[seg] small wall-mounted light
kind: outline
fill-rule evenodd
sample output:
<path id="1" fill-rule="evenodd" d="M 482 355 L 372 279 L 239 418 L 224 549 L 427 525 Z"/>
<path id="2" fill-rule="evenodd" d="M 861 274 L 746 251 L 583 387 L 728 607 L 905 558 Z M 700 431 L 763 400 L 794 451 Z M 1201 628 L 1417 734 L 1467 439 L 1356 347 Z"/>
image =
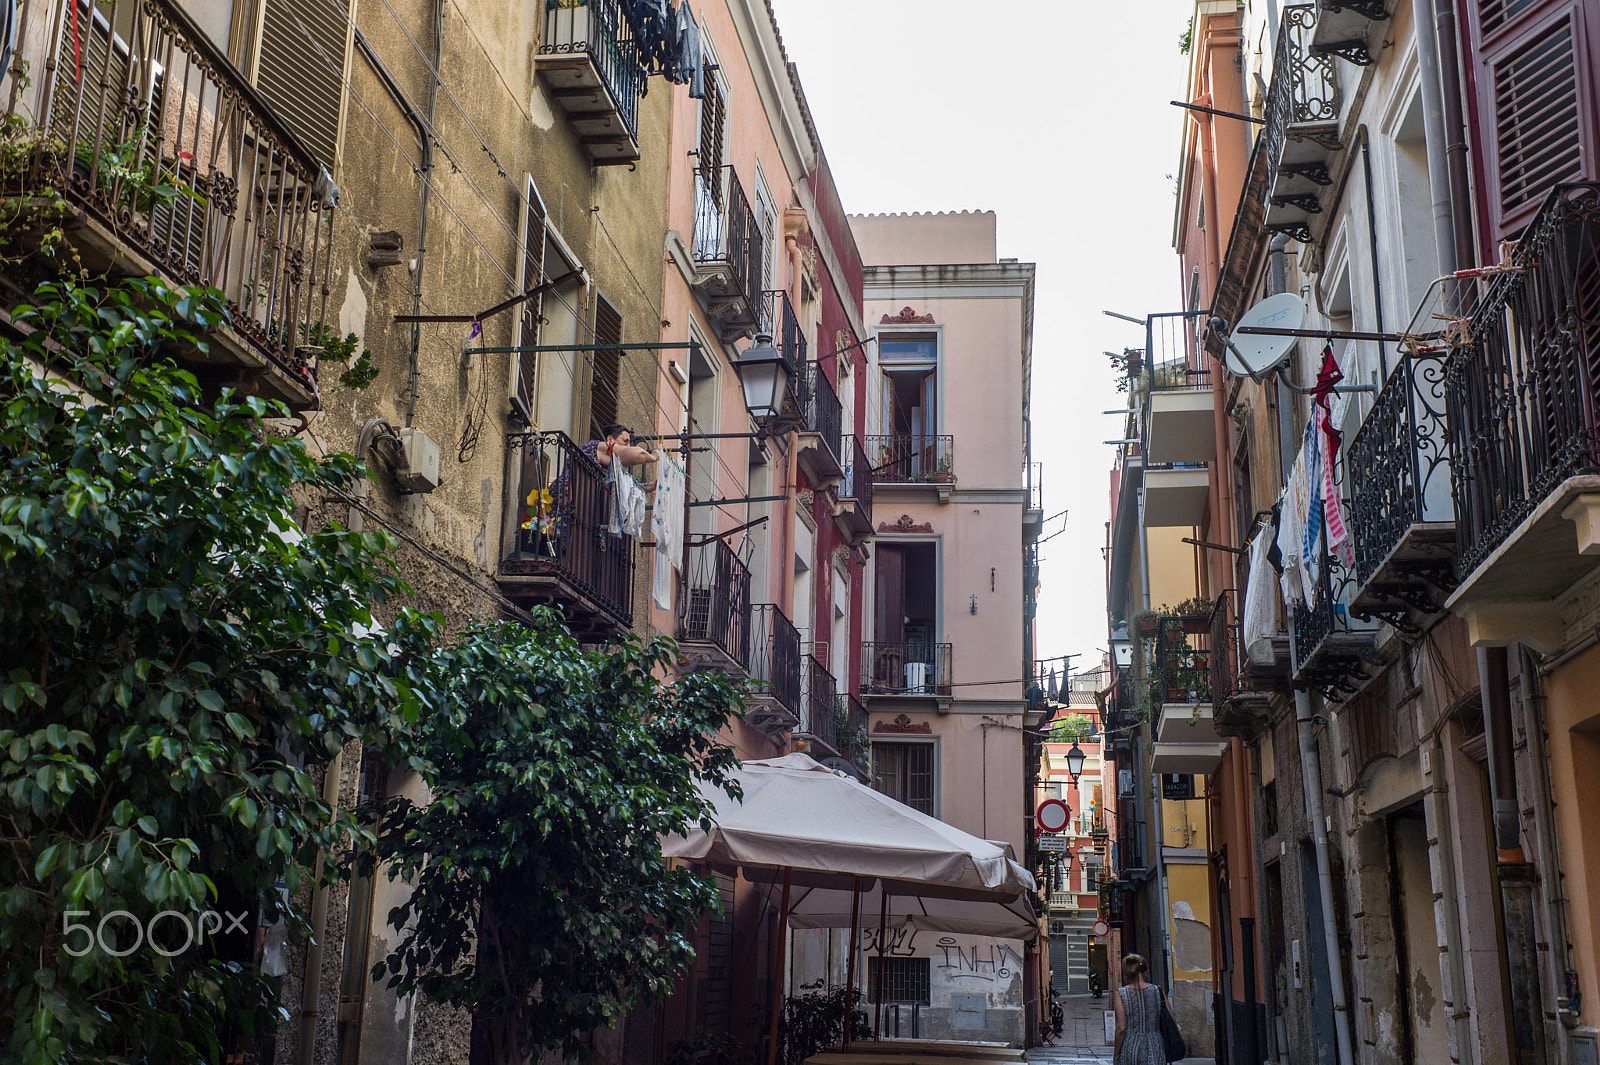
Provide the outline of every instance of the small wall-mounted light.
<path id="1" fill-rule="evenodd" d="M 971 596 L 970 614 L 975 615 L 978 613 L 977 606 L 977 598 L 975 594 Z"/>

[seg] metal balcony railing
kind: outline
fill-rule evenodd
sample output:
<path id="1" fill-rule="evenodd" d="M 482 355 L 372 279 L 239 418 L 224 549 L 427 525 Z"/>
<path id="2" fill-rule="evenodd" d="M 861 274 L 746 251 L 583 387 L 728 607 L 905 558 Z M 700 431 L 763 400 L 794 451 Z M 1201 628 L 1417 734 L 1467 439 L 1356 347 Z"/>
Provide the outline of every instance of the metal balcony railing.
<path id="1" fill-rule="evenodd" d="M 867 452 L 873 459 L 874 480 L 879 483 L 952 483 L 955 479 L 953 468 L 953 436 L 925 434 L 870 435 L 866 440 Z"/>
<path id="2" fill-rule="evenodd" d="M 1239 599 L 1232 590 L 1225 590 L 1216 598 L 1210 618 L 1210 691 L 1214 714 L 1221 716 L 1228 701 L 1240 691 L 1240 671 L 1239 666 L 1240 644 L 1236 610 L 1234 605 Z"/>
<path id="3" fill-rule="evenodd" d="M 722 539 L 689 548 L 689 568 L 685 578 L 684 594 L 680 596 L 677 638 L 681 641 L 713 644 L 735 665 L 746 666 L 750 662 L 752 613 L 749 571 Z"/>
<path id="4" fill-rule="evenodd" d="M 842 406 L 833 386 L 824 373 L 820 362 L 805 363 L 798 377 L 798 392 L 803 418 L 801 431 L 817 434 L 833 456 L 834 462 L 843 467 L 845 456 L 841 455 Z"/>
<path id="5" fill-rule="evenodd" d="M 949 695 L 951 691 L 952 644 L 923 641 L 897 642 L 871 641 L 862 644 L 862 674 L 860 687 L 863 694 L 886 695 Z"/>
<path id="6" fill-rule="evenodd" d="M 1351 503 L 1351 521 L 1358 582 L 1367 582 L 1412 524 L 1452 520 L 1448 436 L 1445 417 L 1445 358 L 1436 354 L 1404 354 L 1348 447 L 1346 463 Z"/>
<path id="7" fill-rule="evenodd" d="M 758 604 L 751 611 L 748 672 L 751 677 L 765 686 L 764 690 L 772 696 L 798 718 L 802 713 L 801 646 L 798 631 L 776 604 Z"/>
<path id="8" fill-rule="evenodd" d="M 1027 510 L 1042 511 L 1042 462 L 1030 462 L 1025 465 L 1025 483 L 1028 495 Z"/>
<path id="9" fill-rule="evenodd" d="M 856 501 L 870 528 L 872 508 L 874 478 L 871 465 L 859 438 L 852 434 L 845 440 L 844 446 L 848 457 L 839 497 Z"/>
<path id="10" fill-rule="evenodd" d="M 1273 70 L 1265 110 L 1265 121 L 1258 150 L 1266 151 L 1266 195 L 1271 199 L 1280 173 L 1304 173 L 1321 186 L 1327 183 L 1326 165 L 1320 161 L 1308 163 L 1284 163 L 1285 144 L 1296 136 L 1295 126 L 1306 124 L 1331 123 L 1337 121 L 1343 103 L 1334 55 L 1312 53 L 1310 46 L 1317 16 L 1314 4 L 1303 4 L 1284 7 L 1274 54 Z M 1310 234 L 1303 222 L 1277 227 L 1310 241 Z"/>
<path id="11" fill-rule="evenodd" d="M 1600 471 L 1600 183 L 1557 185 L 1535 215 L 1511 255 L 1512 270 L 1496 276 L 1468 322 L 1473 344 L 1453 354 L 1445 371 L 1445 390 L 1460 572 L 1471 573 L 1567 476 Z"/>
<path id="12" fill-rule="evenodd" d="M 758 326 L 761 321 L 760 301 L 765 251 L 762 234 L 732 166 L 695 169 L 696 213 L 693 252 L 695 263 L 702 266 L 726 266 L 731 274 L 735 291 L 755 310 Z"/>
<path id="13" fill-rule="evenodd" d="M 1152 391 L 1166 391 L 1209 388 L 1211 384 L 1211 377 L 1209 369 L 1191 369 L 1185 361 L 1174 361 L 1152 367 L 1150 385 Z"/>
<path id="14" fill-rule="evenodd" d="M 804 709 L 798 731 L 809 733 L 837 752 L 842 708 L 835 678 L 814 656 L 806 655 L 804 662 Z"/>
<path id="15" fill-rule="evenodd" d="M 1125 819 L 1119 828 L 1117 839 L 1117 867 L 1123 872 L 1142 870 L 1146 867 L 1143 823 L 1132 819 Z"/>
<path id="16" fill-rule="evenodd" d="M 796 373 L 808 363 L 808 343 L 803 329 L 795 312 L 789 294 L 786 290 L 768 290 L 761 293 L 761 323 L 760 330 L 772 336 L 775 346 Z"/>
<path id="17" fill-rule="evenodd" d="M 517 455 L 510 503 L 516 511 L 511 545 L 500 565 L 502 574 L 555 577 L 572 592 L 592 601 L 623 629 L 631 625 L 635 540 L 619 531 L 612 532 L 610 471 L 589 458 L 562 432 L 512 434 L 507 439 L 507 446 Z"/>
<path id="18" fill-rule="evenodd" d="M 646 74 L 621 0 L 586 0 L 577 4 L 550 4 L 547 9 L 545 38 L 537 51 L 542 55 L 583 54 L 588 56 L 617 111 L 618 117 L 630 136 L 637 140 L 638 103 L 645 83 Z"/>
<path id="19" fill-rule="evenodd" d="M 47 61 L 33 68 L 35 77 L 45 79 L 41 128 L 49 134 L 20 171 L 7 174 L 0 194 L 25 197 L 53 188 L 118 240 L 179 284 L 218 287 L 227 297 L 230 330 L 314 395 L 317 383 L 307 361 L 325 340 L 336 186 L 301 140 L 280 123 L 257 90 L 173 0 L 115 0 L 87 7 L 75 0 L 62 0 L 39 10 L 35 17 L 42 34 L 57 26 Z"/>
<path id="20" fill-rule="evenodd" d="M 853 764 L 865 775 L 870 775 L 869 716 L 864 706 L 856 696 L 848 693 L 842 696 L 843 714 L 842 726 L 836 747 L 842 757 Z"/>
<path id="21" fill-rule="evenodd" d="M 1157 617 L 1150 659 L 1150 683 L 1153 703 L 1182 703 L 1211 702 L 1212 619 L 1210 614 L 1182 614 Z"/>

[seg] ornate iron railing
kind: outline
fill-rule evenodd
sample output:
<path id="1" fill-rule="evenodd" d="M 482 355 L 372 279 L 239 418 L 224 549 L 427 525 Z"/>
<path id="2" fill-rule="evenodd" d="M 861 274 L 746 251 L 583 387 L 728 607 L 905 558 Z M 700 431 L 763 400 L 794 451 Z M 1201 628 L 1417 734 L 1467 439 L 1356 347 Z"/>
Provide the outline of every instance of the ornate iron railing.
<path id="1" fill-rule="evenodd" d="M 678 637 L 680 641 L 714 644 L 735 664 L 746 666 L 750 662 L 752 611 L 750 596 L 750 572 L 723 539 L 689 548 L 689 568 L 685 578 L 684 594 L 679 597 Z"/>
<path id="2" fill-rule="evenodd" d="M 847 460 L 843 484 L 841 488 L 841 498 L 855 500 L 870 525 L 872 510 L 874 475 L 859 437 L 852 434 L 845 441 Z"/>
<path id="3" fill-rule="evenodd" d="M 308 361 L 323 344 L 337 188 L 319 163 L 179 5 L 168 0 L 113 0 L 99 5 L 63 0 L 37 16 L 54 26 L 49 57 L 34 73 L 44 80 L 42 131 L 48 134 L 21 175 L 6 175 L 11 194 L 29 195 L 53 187 L 123 243 L 180 284 L 218 287 L 227 296 L 230 329 L 314 395 L 316 379 Z"/>
<path id="4" fill-rule="evenodd" d="M 806 655 L 804 666 L 805 691 L 803 697 L 804 707 L 798 731 L 810 734 L 837 751 L 842 708 L 835 678 L 814 656 Z"/>
<path id="5" fill-rule="evenodd" d="M 821 361 L 804 364 L 799 377 L 800 385 L 799 394 L 803 416 L 802 431 L 817 433 L 841 466 L 844 456 L 839 455 L 841 435 L 842 406 L 833 386 L 826 377 Z"/>
<path id="6" fill-rule="evenodd" d="M 843 714 L 842 723 L 836 747 L 842 757 L 857 767 L 863 775 L 870 776 L 870 765 L 869 718 L 865 707 L 855 695 L 845 693 L 842 697 Z"/>
<path id="7" fill-rule="evenodd" d="M 503 574 L 557 577 L 600 607 L 623 629 L 631 625 L 635 541 L 616 527 L 609 470 L 588 457 L 562 432 L 512 434 L 506 444 L 516 457 L 511 503 L 516 509 L 512 540 L 500 567 Z"/>
<path id="8" fill-rule="evenodd" d="M 752 607 L 750 633 L 749 676 L 767 686 L 766 690 L 784 706 L 798 717 L 802 710 L 801 687 L 801 645 L 798 631 L 776 604 L 760 604 Z"/>
<path id="9" fill-rule="evenodd" d="M 587 54 L 617 110 L 618 116 L 630 136 L 637 140 L 638 102 L 645 84 L 646 74 L 621 0 L 585 0 L 574 5 L 552 2 L 547 5 L 545 37 L 538 50 L 539 54 Z"/>
<path id="10" fill-rule="evenodd" d="M 1117 835 L 1117 860 L 1119 872 L 1132 872 L 1146 868 L 1143 824 L 1131 818 L 1121 818 Z"/>
<path id="11" fill-rule="evenodd" d="M 951 691 L 952 644 L 923 641 L 896 642 L 870 641 L 862 644 L 862 671 L 860 687 L 863 694 L 888 695 L 949 695 Z"/>
<path id="12" fill-rule="evenodd" d="M 1216 599 L 1210 617 L 1210 691 L 1214 714 L 1221 715 L 1228 700 L 1239 692 L 1239 665 L 1240 645 L 1237 612 L 1233 607 L 1238 597 L 1230 590 L 1223 590 Z"/>
<path id="13" fill-rule="evenodd" d="M 1455 352 L 1446 368 L 1445 389 L 1460 571 L 1469 574 L 1569 475 L 1600 471 L 1600 244 L 1600 183 L 1558 185 L 1537 212 L 1509 258 L 1513 269 L 1495 277 L 1468 324 L 1473 344 Z"/>
<path id="14" fill-rule="evenodd" d="M 1441 355 L 1403 355 L 1347 449 L 1346 467 L 1351 501 L 1351 521 L 1358 583 L 1367 581 L 1414 523 L 1452 520 L 1448 439 L 1445 417 L 1445 361 Z"/>
<path id="15" fill-rule="evenodd" d="M 761 321 L 760 299 L 765 251 L 762 234 L 732 166 L 695 169 L 696 213 L 693 253 L 696 263 L 702 265 L 726 265 L 731 272 L 737 293 L 743 297 Z"/>
<path id="16" fill-rule="evenodd" d="M 1284 148 L 1288 140 L 1296 137 L 1294 126 L 1306 123 L 1328 123 L 1338 120 L 1342 104 L 1335 56 L 1313 53 L 1310 48 L 1316 17 L 1315 5 L 1302 4 L 1284 7 L 1274 55 L 1272 79 L 1269 87 L 1259 150 L 1267 151 L 1266 195 L 1270 197 L 1283 163 Z"/>
<path id="17" fill-rule="evenodd" d="M 789 294 L 786 290 L 768 290 L 761 293 L 761 323 L 760 330 L 774 337 L 774 344 L 793 369 L 797 372 L 808 364 L 808 343 L 804 331 L 794 310 Z"/>
<path id="18" fill-rule="evenodd" d="M 866 440 L 867 453 L 873 458 L 873 479 L 879 483 L 952 483 L 955 479 L 953 467 L 953 436 L 925 434 L 870 435 Z"/>
<path id="19" fill-rule="evenodd" d="M 1212 701 L 1212 618 L 1210 614 L 1161 615 L 1157 620 L 1154 641 L 1149 655 L 1152 703 L 1191 703 Z"/>

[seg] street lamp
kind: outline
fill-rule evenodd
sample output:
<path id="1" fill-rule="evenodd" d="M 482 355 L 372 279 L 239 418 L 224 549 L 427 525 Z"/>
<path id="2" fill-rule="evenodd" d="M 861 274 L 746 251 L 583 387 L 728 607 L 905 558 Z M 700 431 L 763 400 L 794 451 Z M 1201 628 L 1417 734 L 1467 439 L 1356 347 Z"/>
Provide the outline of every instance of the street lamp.
<path id="1" fill-rule="evenodd" d="M 772 424 L 781 414 L 792 368 L 786 356 L 775 347 L 771 335 L 760 332 L 733 365 L 740 379 L 748 412 L 757 424 L 764 428 Z"/>
<path id="2" fill-rule="evenodd" d="M 1078 781 L 1086 760 L 1086 754 L 1081 750 L 1075 740 L 1072 747 L 1067 753 L 1066 757 L 1068 772 L 1075 788 L 1078 784 Z"/>

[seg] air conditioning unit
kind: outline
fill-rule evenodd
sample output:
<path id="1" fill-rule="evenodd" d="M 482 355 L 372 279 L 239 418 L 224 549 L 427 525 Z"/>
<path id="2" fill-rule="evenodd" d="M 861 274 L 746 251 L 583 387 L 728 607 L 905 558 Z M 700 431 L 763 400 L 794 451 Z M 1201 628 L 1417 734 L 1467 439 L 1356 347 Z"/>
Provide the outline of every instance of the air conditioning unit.
<path id="1" fill-rule="evenodd" d="M 409 427 L 399 430 L 401 448 L 394 470 L 396 482 L 402 491 L 413 493 L 428 493 L 440 485 L 440 446 L 421 429 Z"/>

